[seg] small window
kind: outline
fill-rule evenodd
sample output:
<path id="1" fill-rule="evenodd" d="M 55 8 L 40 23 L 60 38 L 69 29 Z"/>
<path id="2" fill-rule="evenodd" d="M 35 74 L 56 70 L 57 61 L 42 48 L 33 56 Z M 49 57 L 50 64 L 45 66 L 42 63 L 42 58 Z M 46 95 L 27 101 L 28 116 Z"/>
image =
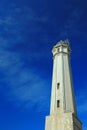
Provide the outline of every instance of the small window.
<path id="1" fill-rule="evenodd" d="M 57 89 L 59 89 L 60 83 L 57 83 Z"/>
<path id="2" fill-rule="evenodd" d="M 58 48 L 58 53 L 60 49 L 61 48 Z"/>
<path id="3" fill-rule="evenodd" d="M 60 100 L 57 100 L 57 107 L 60 107 Z"/>

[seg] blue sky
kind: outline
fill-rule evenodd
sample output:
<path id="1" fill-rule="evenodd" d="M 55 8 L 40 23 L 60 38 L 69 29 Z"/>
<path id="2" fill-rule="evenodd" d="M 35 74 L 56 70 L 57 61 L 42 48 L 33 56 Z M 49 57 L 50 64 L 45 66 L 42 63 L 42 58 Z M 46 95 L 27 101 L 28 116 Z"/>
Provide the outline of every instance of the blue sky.
<path id="1" fill-rule="evenodd" d="M 73 73 L 74 86 L 76 98 L 78 114 L 79 117 L 83 123 L 83 130 L 87 130 L 87 119 L 86 115 L 87 111 L 87 68 L 86 70 L 87 64 L 87 5 L 87 0 L 53 0 L 55 1 L 49 0 L 16 0 L 1 0 L 0 3 L 0 130 L 44 130 L 45 122 L 45 116 L 49 114 L 50 106 L 50 101 L 52 69 L 52 56 L 51 51 L 53 46 L 57 41 L 62 40 L 69 39 L 71 44 L 70 45 L 72 50 L 71 57 L 72 75 Z"/>

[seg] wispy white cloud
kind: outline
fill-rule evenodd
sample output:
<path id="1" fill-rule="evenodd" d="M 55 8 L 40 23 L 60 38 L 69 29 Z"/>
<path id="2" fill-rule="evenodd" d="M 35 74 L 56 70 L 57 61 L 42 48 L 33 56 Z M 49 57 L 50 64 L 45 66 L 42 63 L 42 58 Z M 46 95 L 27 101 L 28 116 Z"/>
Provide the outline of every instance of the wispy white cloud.
<path id="1" fill-rule="evenodd" d="M 0 70 L 4 75 L 5 76 L 1 79 L 0 80 L 1 82 L 5 83 L 5 87 L 3 83 L 2 85 L 3 87 L 4 88 L 0 87 L 0 92 L 4 91 L 3 92 L 3 94 L 5 93 L 6 100 L 8 100 L 20 107 L 28 109 L 31 108 L 33 108 L 35 104 L 36 106 L 36 110 L 40 111 L 41 110 L 43 109 L 44 110 L 47 108 L 48 104 L 47 100 L 49 94 L 47 90 L 50 89 L 46 86 L 49 86 L 47 79 L 45 80 L 43 79 L 39 73 L 40 72 L 36 73 L 35 72 L 32 65 L 32 70 L 30 70 L 30 65 L 27 67 L 23 57 L 27 57 L 26 56 L 22 51 L 24 50 L 18 49 L 21 51 L 15 51 L 17 50 L 16 45 L 21 47 L 21 43 L 26 44 L 25 37 L 26 34 L 24 34 L 27 27 L 28 25 L 28 34 L 38 32 L 40 33 L 41 29 L 41 28 L 38 23 L 42 22 L 43 23 L 47 21 L 49 19 L 48 18 L 43 16 L 39 17 L 33 9 L 26 6 L 20 7 L 21 8 L 18 7 L 14 4 L 13 4 L 7 9 L 7 13 L 5 9 L 2 17 L 0 17 L 0 26 L 2 29 L 2 31 L 0 33 Z M 36 59 L 44 57 L 44 51 L 40 53 L 41 52 L 35 51 L 36 52 L 32 53 L 32 47 L 30 52 L 28 49 L 28 55 L 33 57 L 29 60 L 28 64 L 30 64 L 31 64 L 32 60 L 32 58 Z M 3 13 L 3 8 L 0 8 L 0 9 Z M 6 37 L 4 36 L 5 34 L 6 36 Z M 30 41 L 29 41 L 30 43 L 32 42 Z M 14 51 L 11 50 L 14 49 Z"/>
<path id="2" fill-rule="evenodd" d="M 3 25 L 4 23 L 4 27 L 6 25 L 16 25 L 17 24 L 15 20 L 15 19 L 10 16 L 6 16 L 0 19 L 0 25 Z"/>
<path id="3" fill-rule="evenodd" d="M 35 103 L 37 105 L 36 110 L 40 111 L 42 109 L 46 110 L 46 109 L 48 105 L 47 99 L 49 94 L 47 92 L 47 81 L 40 77 L 39 72 L 38 74 L 33 71 L 33 66 L 31 71 L 30 68 L 24 67 L 24 63 L 25 64 L 20 55 L 20 54 L 15 52 L 9 51 L 7 45 L 1 48 L 0 49 L 0 70 L 4 73 L 3 82 L 7 85 L 6 88 L 8 87 L 8 90 L 5 96 L 6 96 L 6 100 L 8 100 L 14 103 L 14 105 L 16 105 L 20 107 L 29 109 L 30 108 L 34 107 Z M 6 43 L 3 40 L 1 41 L 4 43 Z M 2 87 L 1 86 L 0 90 L 1 88 L 1 92 L 2 91 Z M 5 86 L 4 89 L 3 91 L 5 91 Z M 1 78 L 0 80 L 2 80 Z"/>
<path id="4" fill-rule="evenodd" d="M 46 87 L 47 85 L 46 81 L 45 81 L 35 74 L 28 72 L 22 72 L 18 75 L 20 76 L 15 77 L 14 76 L 12 80 L 11 78 L 10 86 L 13 86 L 9 89 L 11 89 L 11 95 L 10 100 L 13 100 L 11 99 L 15 100 L 15 99 L 19 102 L 20 106 L 27 107 L 25 106 L 29 107 L 28 108 L 35 105 L 36 104 L 37 104 L 37 108 L 35 109 L 39 109 L 39 106 L 43 106 L 45 110 L 45 106 L 47 106 L 47 102 L 46 102 L 48 95 L 46 91 Z M 24 106 L 23 105 L 24 103 Z"/>

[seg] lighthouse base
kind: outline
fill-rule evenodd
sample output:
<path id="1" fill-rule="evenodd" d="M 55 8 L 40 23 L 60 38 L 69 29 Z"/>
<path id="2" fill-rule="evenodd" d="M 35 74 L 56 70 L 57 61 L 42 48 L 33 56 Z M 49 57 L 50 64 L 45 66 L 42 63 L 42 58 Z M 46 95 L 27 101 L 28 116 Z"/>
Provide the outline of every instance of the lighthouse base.
<path id="1" fill-rule="evenodd" d="M 79 119 L 78 119 L 76 115 L 75 115 L 70 112 L 66 113 L 60 113 L 57 115 L 58 114 L 53 114 L 49 116 L 46 117 L 46 119 L 45 130 L 82 130 L 82 124 Z"/>

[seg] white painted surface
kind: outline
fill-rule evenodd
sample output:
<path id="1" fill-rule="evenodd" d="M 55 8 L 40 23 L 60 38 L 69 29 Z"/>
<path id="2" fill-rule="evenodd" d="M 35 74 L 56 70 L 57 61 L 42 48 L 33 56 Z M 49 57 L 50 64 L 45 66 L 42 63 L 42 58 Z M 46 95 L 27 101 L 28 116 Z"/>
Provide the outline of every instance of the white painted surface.
<path id="1" fill-rule="evenodd" d="M 53 70 L 52 88 L 51 101 L 51 107 L 50 114 L 54 113 L 56 110 L 61 108 L 62 111 L 68 111 L 76 113 L 76 108 L 75 104 L 74 93 L 72 87 L 73 89 L 71 76 L 70 65 L 70 49 L 69 45 L 62 42 L 60 43 L 55 46 L 54 45 L 53 51 L 52 49 L 54 59 Z M 57 100 L 60 100 L 60 108 L 57 108 Z M 60 87 L 57 91 L 57 83 L 60 83 Z"/>
<path id="2" fill-rule="evenodd" d="M 75 102 L 75 98 L 73 88 L 72 78 L 71 74 L 70 61 L 70 51 L 69 42 L 67 41 L 60 41 L 54 46 L 52 51 L 53 55 L 53 73 L 52 84 L 51 99 L 50 114 L 51 115 L 46 117 L 46 121 L 45 130 L 69 130 L 81 130 L 82 125 L 80 121 L 77 119 L 77 115 Z M 57 105 L 57 100 L 61 101 L 60 102 L 60 106 L 58 108 Z M 58 83 L 60 84 L 59 87 L 59 89 L 57 89 L 57 85 Z"/>

